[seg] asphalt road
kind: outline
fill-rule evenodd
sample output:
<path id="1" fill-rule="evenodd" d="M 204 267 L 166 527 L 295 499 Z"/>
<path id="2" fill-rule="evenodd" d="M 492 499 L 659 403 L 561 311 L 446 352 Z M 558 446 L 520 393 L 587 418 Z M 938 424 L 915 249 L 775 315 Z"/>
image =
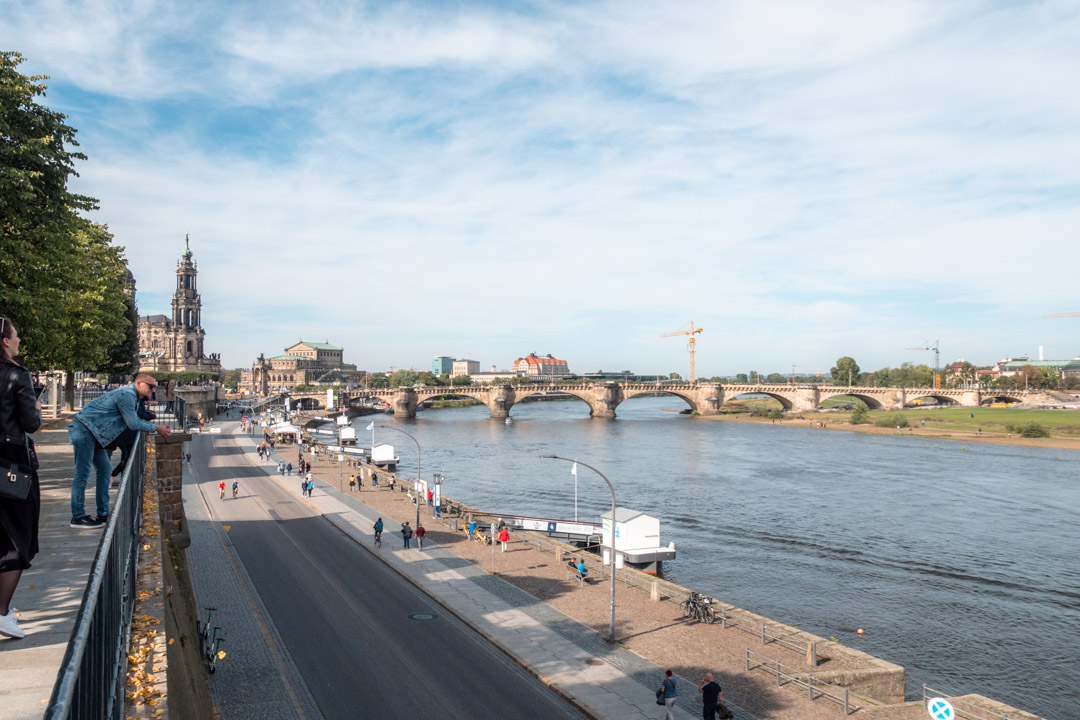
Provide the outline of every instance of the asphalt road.
<path id="1" fill-rule="evenodd" d="M 229 527 L 228 538 L 324 718 L 330 719 L 368 717 L 389 719 L 398 718 L 582 718 L 581 714 L 478 635 L 317 514 L 299 498 L 299 478 L 292 476 L 296 491 L 283 489 L 260 468 L 255 468 L 230 435 L 195 435 L 191 459 L 213 517 Z M 217 484 L 223 479 L 229 487 L 235 476 L 241 485 L 238 499 L 219 500 Z M 395 552 L 388 543 L 380 552 Z"/>

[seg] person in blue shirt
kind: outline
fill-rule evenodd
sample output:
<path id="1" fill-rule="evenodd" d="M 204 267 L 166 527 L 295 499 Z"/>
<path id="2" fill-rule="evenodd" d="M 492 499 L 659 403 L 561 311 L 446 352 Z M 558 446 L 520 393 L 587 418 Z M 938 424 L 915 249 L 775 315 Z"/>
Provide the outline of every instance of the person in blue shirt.
<path id="1" fill-rule="evenodd" d="M 668 669 L 665 673 L 665 678 L 657 695 L 664 700 L 666 711 L 665 720 L 675 720 L 673 712 L 674 705 L 677 698 L 676 685 L 672 670 Z"/>
<path id="2" fill-rule="evenodd" d="M 69 425 L 69 438 L 74 450 L 74 471 L 71 495 L 72 527 L 79 529 L 98 529 L 107 523 L 109 510 L 109 482 L 112 469 L 109 446 L 127 429 L 156 433 L 162 437 L 168 437 L 171 432 L 168 425 L 154 425 L 138 416 L 137 409 L 140 398 L 150 398 L 157 384 L 150 374 L 138 374 L 132 384 L 114 390 L 91 401 L 78 413 Z M 96 517 L 90 517 L 85 511 L 85 492 L 91 469 L 96 471 Z"/>

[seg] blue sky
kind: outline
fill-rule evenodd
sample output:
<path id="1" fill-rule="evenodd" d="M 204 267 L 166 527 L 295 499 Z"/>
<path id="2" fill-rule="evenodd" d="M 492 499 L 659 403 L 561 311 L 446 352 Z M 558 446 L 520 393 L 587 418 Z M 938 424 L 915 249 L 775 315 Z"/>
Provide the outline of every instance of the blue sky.
<path id="1" fill-rule="evenodd" d="M 141 313 L 167 312 L 185 231 L 199 264 L 207 344 L 230 367 L 247 365 L 261 352 L 273 356 L 300 337 L 342 345 L 348 361 L 368 370 L 429 366 L 433 355 L 467 357 L 502 368 L 531 350 L 568 359 L 571 370 L 688 371 L 686 343 L 658 336 L 695 324 L 705 328 L 698 341 L 698 375 L 825 370 L 846 354 L 868 369 L 932 360 L 932 353 L 904 350 L 940 339 L 943 363 L 963 357 L 980 365 L 1022 354 L 1060 358 L 1080 355 L 1080 318 L 1043 320 L 1044 313 L 1080 310 L 1080 94 L 1080 8 L 1075 2 L 649 2 L 537 3 L 177 2 L 6 0 L 0 19 L 0 46 L 24 53 L 23 73 L 51 75 L 46 104 L 67 114 L 88 157 L 73 187 L 102 201 L 94 219 L 109 225 L 137 277 Z"/>

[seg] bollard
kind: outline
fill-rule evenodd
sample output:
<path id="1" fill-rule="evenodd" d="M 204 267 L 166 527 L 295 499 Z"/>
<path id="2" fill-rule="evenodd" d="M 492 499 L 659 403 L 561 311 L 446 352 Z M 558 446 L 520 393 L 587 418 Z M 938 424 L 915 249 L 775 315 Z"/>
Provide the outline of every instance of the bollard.
<path id="1" fill-rule="evenodd" d="M 660 601 L 659 587 L 657 582 L 653 580 L 651 590 L 651 601 Z"/>
<path id="2" fill-rule="evenodd" d="M 816 642 L 809 642 L 807 648 L 807 653 L 806 662 L 812 667 L 816 667 L 817 661 Z"/>

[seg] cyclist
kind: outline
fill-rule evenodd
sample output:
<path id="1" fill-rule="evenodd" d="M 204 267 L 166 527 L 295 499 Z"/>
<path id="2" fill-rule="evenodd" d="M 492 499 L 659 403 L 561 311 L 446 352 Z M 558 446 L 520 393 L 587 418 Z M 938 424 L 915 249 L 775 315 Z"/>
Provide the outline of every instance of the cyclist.
<path id="1" fill-rule="evenodd" d="M 238 481 L 234 480 L 232 484 L 232 495 L 233 499 L 237 499 L 238 489 Z"/>
<path id="2" fill-rule="evenodd" d="M 374 535 L 375 543 L 381 546 L 381 534 L 382 534 L 384 525 L 381 517 L 379 517 L 373 527 L 374 531 Z"/>
<path id="3" fill-rule="evenodd" d="M 219 497 L 223 500 L 225 496 L 225 488 L 226 486 L 224 481 L 221 481 L 219 485 Z"/>

